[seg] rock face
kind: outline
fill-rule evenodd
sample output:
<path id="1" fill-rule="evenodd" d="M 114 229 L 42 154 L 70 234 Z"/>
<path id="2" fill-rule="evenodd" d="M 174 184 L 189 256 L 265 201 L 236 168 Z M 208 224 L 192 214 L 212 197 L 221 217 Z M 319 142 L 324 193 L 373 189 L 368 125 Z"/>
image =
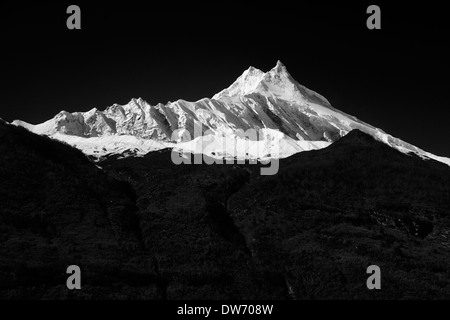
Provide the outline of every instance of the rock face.
<path id="1" fill-rule="evenodd" d="M 47 135 L 66 142 L 78 148 L 88 155 L 97 156 L 108 154 L 119 154 L 128 149 L 132 149 L 131 154 L 143 155 L 148 152 L 174 146 L 173 143 L 180 142 L 184 133 L 188 132 L 191 138 L 195 138 L 194 125 L 201 123 L 203 132 L 210 130 L 218 142 L 213 145 L 217 152 L 230 157 L 245 158 L 264 158 L 269 154 L 281 158 L 306 150 L 322 148 L 339 139 L 354 129 L 358 129 L 402 152 L 418 154 L 424 158 L 432 158 L 450 165 L 450 159 L 439 157 L 428 153 L 332 107 L 326 98 L 295 81 L 282 63 L 278 62 L 272 70 L 265 72 L 252 67 L 245 71 L 231 86 L 215 95 L 211 99 L 205 98 L 193 103 L 183 100 L 152 106 L 142 99 L 133 99 L 126 105 L 115 104 L 102 111 L 95 109 L 85 112 L 70 113 L 63 111 L 45 123 L 34 125 L 18 120 L 12 123 L 24 127 L 35 133 Z M 251 154 L 241 153 L 230 154 L 228 148 L 222 149 L 220 137 L 229 137 L 234 135 L 236 139 L 243 140 L 236 133 L 240 130 L 245 131 L 250 129 L 265 130 L 261 138 L 269 143 L 273 140 L 280 141 L 280 148 L 287 147 L 276 152 L 264 150 L 260 150 Z M 183 146 L 186 150 L 204 153 L 202 149 L 196 149 L 195 145 Z"/>

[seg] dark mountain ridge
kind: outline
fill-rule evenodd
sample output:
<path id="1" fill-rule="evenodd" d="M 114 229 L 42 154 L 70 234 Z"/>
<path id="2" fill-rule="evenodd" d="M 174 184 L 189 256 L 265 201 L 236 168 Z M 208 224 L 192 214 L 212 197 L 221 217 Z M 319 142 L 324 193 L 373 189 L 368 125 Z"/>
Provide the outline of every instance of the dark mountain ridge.
<path id="1" fill-rule="evenodd" d="M 0 122 L 0 229 L 0 298 L 119 299 L 377 299 L 450 298 L 450 275 L 447 267 L 450 263 L 450 168 L 436 161 L 425 161 L 415 156 L 403 154 L 359 131 L 355 130 L 325 149 L 300 153 L 280 161 L 280 171 L 275 176 L 259 176 L 260 165 L 176 165 L 171 162 L 171 150 L 152 152 L 141 158 L 110 158 L 96 165 L 74 148 Z M 73 264 L 80 265 L 82 272 L 82 290 L 69 292 L 65 287 L 66 267 Z M 382 291 L 371 291 L 366 288 L 366 268 L 372 264 L 380 265 L 382 272 Z"/>

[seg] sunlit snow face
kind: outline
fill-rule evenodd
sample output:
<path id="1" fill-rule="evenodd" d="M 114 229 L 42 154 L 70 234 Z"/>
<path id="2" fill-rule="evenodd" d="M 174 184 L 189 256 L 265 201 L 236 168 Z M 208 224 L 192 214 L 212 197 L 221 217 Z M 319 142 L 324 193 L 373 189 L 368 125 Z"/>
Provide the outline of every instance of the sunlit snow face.
<path id="1" fill-rule="evenodd" d="M 174 164 L 178 165 L 183 164 L 192 164 L 190 155 L 194 154 L 194 164 L 232 164 L 236 161 L 239 164 L 245 164 L 245 160 L 248 159 L 250 164 L 261 163 L 270 167 L 261 167 L 261 175 L 275 175 L 279 169 L 279 159 L 283 153 L 279 151 L 281 144 L 273 138 L 282 139 L 284 135 L 280 132 L 270 135 L 270 131 L 250 129 L 244 132 L 242 129 L 227 135 L 219 134 L 209 129 L 205 131 L 202 130 L 203 124 L 199 121 L 195 121 L 193 140 L 188 130 L 174 130 L 171 140 L 178 141 L 177 147 L 172 150 L 171 158 Z"/>
<path id="2" fill-rule="evenodd" d="M 210 99 L 206 98 L 193 102 L 182 100 L 153 106 L 142 99 L 133 99 L 125 105 L 115 104 L 102 112 L 95 108 L 87 112 L 61 112 L 51 119 L 41 124 L 34 125 L 21 121 L 14 121 L 13 124 L 24 127 L 34 133 L 49 136 L 75 146 L 86 154 L 98 158 L 110 154 L 142 156 L 149 152 L 166 148 L 173 148 L 202 153 L 215 158 L 257 159 L 262 160 L 285 158 L 299 152 L 323 148 L 336 141 L 355 129 L 360 130 L 404 153 L 413 153 L 426 159 L 431 158 L 450 165 L 450 159 L 433 155 L 392 136 L 352 116 L 333 108 L 327 99 L 295 81 L 282 63 L 278 62 L 276 66 L 267 72 L 251 67 L 242 74 L 232 85 L 215 95 Z M 205 130 L 212 130 L 214 139 L 200 141 L 194 132 L 197 120 L 203 128 L 200 136 L 205 136 Z M 263 132 L 262 139 L 241 138 L 238 130 Z M 183 142 L 181 131 L 194 135 L 191 143 Z M 178 132 L 178 136 L 174 139 L 174 132 Z"/>

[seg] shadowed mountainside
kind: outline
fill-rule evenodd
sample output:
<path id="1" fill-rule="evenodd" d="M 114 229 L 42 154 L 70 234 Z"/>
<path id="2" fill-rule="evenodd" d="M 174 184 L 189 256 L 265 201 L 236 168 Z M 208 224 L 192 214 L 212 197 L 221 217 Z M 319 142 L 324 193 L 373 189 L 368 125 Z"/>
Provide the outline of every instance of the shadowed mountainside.
<path id="1" fill-rule="evenodd" d="M 0 261 L 0 298 L 125 299 L 373 299 L 450 298 L 450 284 L 448 266 L 450 262 L 450 170 L 446 165 L 399 153 L 356 129 L 326 149 L 301 153 L 280 161 L 280 172 L 274 176 L 259 176 L 259 165 L 173 165 L 169 150 L 153 152 L 141 158 L 119 159 L 112 157 L 100 163 L 101 170 L 78 151 L 60 143 L 5 124 L 0 123 Z M 82 271 L 82 291 L 69 292 L 65 286 L 67 265 L 78 264 Z M 372 264 L 380 265 L 382 272 L 382 291 L 369 291 L 366 287 L 366 268 Z"/>

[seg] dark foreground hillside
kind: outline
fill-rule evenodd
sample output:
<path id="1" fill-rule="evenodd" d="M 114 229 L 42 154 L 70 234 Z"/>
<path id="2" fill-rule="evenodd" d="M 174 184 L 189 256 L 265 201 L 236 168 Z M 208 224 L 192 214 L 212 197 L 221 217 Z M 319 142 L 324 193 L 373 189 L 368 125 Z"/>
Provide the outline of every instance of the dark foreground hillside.
<path id="1" fill-rule="evenodd" d="M 256 179 L 232 196 L 228 203 L 228 210 L 244 236 L 255 261 L 270 270 L 281 270 L 293 296 L 300 299 L 309 298 L 368 298 L 402 299 L 421 298 L 450 298 L 450 171 L 448 167 L 433 161 L 427 162 L 412 156 L 408 156 L 394 150 L 359 131 L 353 131 L 327 149 L 295 155 L 280 163 L 280 171 L 276 176 Z M 367 290 L 365 270 L 373 263 L 381 268 L 382 280 L 382 290 L 374 292 Z"/>
<path id="2" fill-rule="evenodd" d="M 0 124 L 0 298 L 34 298 L 193 299 L 297 299 L 450 298 L 450 169 L 445 165 L 402 154 L 358 131 L 354 131 L 326 149 L 298 154 L 280 162 L 280 172 L 274 176 L 259 176 L 259 165 L 173 165 L 169 149 L 151 153 L 142 158 L 109 159 L 99 164 L 103 169 L 99 169 L 79 152 L 63 144 L 33 135 L 22 129 Z M 65 287 L 67 265 L 78 264 L 82 271 L 82 290 L 69 292 Z M 370 292 L 366 287 L 366 268 L 373 264 L 381 266 L 382 290 Z"/>
<path id="3" fill-rule="evenodd" d="M 0 122 L 0 298 L 51 298 L 94 297 L 99 298 L 156 297 L 156 286 L 150 287 L 148 278 L 155 275 L 151 270 L 152 262 L 139 255 L 142 251 L 142 239 L 135 211 L 135 194 L 128 184 L 111 179 L 94 165 L 79 151 L 55 141 L 32 134 L 21 128 L 12 127 Z M 66 287 L 66 268 L 71 265 L 80 265 L 83 275 L 83 290 L 77 293 L 69 292 Z M 119 282 L 121 290 L 111 289 Z M 134 286 L 136 282 L 147 285 Z"/>

